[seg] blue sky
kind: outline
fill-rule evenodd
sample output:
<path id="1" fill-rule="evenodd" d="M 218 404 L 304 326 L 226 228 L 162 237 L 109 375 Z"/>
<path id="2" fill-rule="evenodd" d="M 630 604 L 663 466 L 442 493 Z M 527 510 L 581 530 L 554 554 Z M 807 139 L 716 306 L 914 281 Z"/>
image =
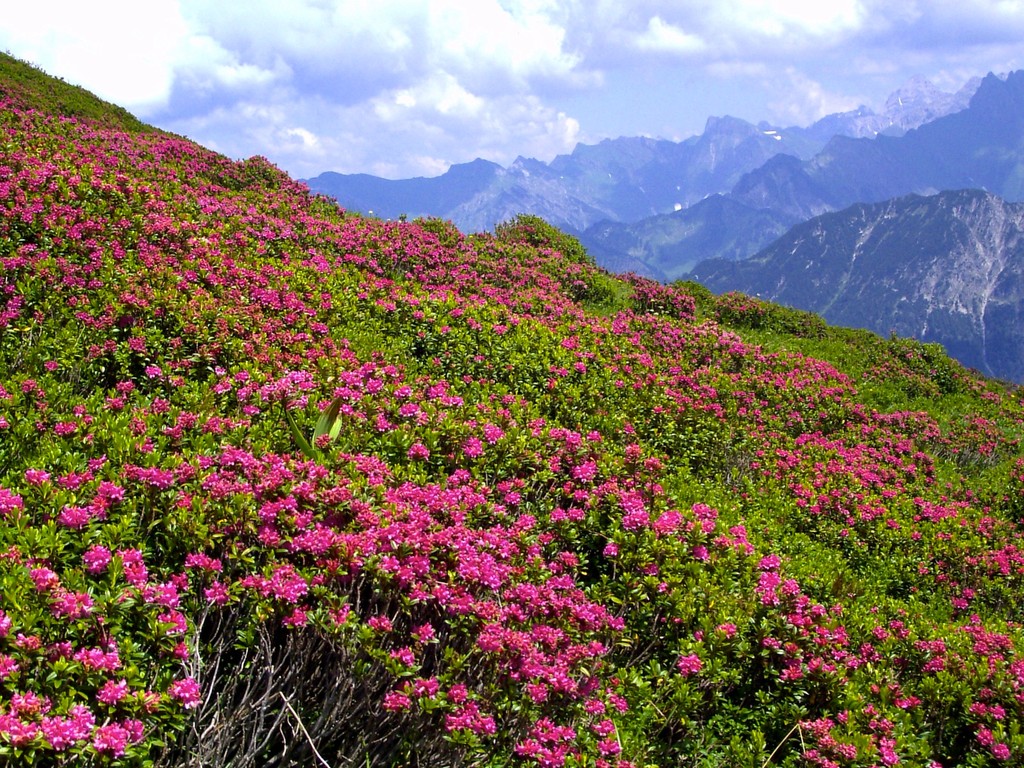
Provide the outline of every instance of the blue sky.
<path id="1" fill-rule="evenodd" d="M 955 91 L 972 77 L 1024 68 L 1024 0 L 553 0 L 95 0 L 36 0 L 7 7 L 0 18 L 0 48 L 130 109 L 142 119 L 238 159 L 260 153 L 298 178 L 328 171 L 371 173 L 392 178 L 439 175 L 451 164 L 482 157 L 506 165 L 519 155 L 547 160 L 582 143 L 623 135 L 641 135 L 679 140 L 700 132 L 708 116 L 726 114 L 783 125 L 805 125 L 826 114 L 866 105 L 879 110 L 888 95 L 914 75 L 922 75 L 944 90 Z"/>

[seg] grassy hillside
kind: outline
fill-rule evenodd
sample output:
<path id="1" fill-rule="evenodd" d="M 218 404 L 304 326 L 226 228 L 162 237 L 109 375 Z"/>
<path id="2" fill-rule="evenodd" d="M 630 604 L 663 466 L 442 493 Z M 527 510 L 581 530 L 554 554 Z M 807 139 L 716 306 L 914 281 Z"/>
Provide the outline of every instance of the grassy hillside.
<path id="1" fill-rule="evenodd" d="M 50 76 L 30 63 L 0 51 L 0 98 L 21 109 L 36 109 L 55 116 L 87 119 L 131 132 L 155 130 L 140 121 L 123 108 L 100 99 L 87 90 Z"/>
<path id="2" fill-rule="evenodd" d="M 465 236 L 443 221 L 387 222 L 347 215 L 257 157 L 237 164 L 178 138 L 24 108 L 38 93 L 0 110 L 0 753 L 9 765 L 215 765 L 748 766 L 1003 765 L 1024 757 L 1021 516 L 1024 512 L 1021 393 L 971 375 L 931 346 L 826 328 L 818 318 L 739 297 L 610 276 L 592 266 L 575 241 L 529 216 L 487 235 Z"/>

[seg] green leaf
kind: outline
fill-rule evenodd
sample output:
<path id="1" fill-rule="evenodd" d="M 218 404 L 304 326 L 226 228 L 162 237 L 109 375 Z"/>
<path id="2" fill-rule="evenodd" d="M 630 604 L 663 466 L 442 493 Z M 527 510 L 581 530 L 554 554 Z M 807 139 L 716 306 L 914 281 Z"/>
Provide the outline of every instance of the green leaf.
<path id="1" fill-rule="evenodd" d="M 317 439 L 327 433 L 332 440 L 336 439 L 340 431 L 341 423 L 339 416 L 340 409 L 343 401 L 341 396 L 334 399 L 322 414 L 315 428 L 313 435 L 313 440 L 315 444 Z"/>
<path id="2" fill-rule="evenodd" d="M 318 458 L 317 453 L 299 429 L 291 413 L 286 406 L 283 405 L 285 418 L 295 440 L 303 454 L 308 458 L 314 460 Z"/>

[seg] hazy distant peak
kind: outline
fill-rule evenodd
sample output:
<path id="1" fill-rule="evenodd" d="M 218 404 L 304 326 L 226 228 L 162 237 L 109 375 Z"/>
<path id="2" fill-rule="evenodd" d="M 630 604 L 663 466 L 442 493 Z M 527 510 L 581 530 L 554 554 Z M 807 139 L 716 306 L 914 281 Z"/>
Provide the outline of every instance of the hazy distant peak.
<path id="1" fill-rule="evenodd" d="M 705 134 L 710 134 L 718 132 L 741 130 L 753 132 L 756 130 L 754 125 L 742 119 L 728 115 L 721 116 L 712 116 L 708 117 L 705 125 Z"/>
<path id="2" fill-rule="evenodd" d="M 891 127 L 887 129 L 886 133 L 902 133 L 946 115 L 961 111 L 967 108 L 971 99 L 981 82 L 981 78 L 974 78 L 954 93 L 944 91 L 922 76 L 916 75 L 888 97 L 882 115 L 889 119 Z"/>

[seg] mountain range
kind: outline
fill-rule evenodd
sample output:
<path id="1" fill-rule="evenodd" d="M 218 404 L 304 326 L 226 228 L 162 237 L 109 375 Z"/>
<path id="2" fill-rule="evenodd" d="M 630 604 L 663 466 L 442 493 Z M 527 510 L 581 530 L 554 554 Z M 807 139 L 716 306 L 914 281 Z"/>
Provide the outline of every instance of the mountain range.
<path id="1" fill-rule="evenodd" d="M 981 82 L 973 79 L 955 94 L 942 92 L 924 79 L 916 78 L 890 96 L 885 109 L 879 115 L 865 107 L 846 113 L 831 115 L 808 127 L 781 128 L 762 122 L 758 126 L 734 117 L 710 117 L 702 134 L 680 142 L 640 137 L 609 139 L 594 145 L 579 144 L 570 155 L 559 155 L 549 163 L 521 157 L 506 168 L 485 160 L 455 165 L 439 177 L 390 180 L 363 174 L 324 173 L 306 181 L 312 190 L 333 196 L 344 208 L 387 218 L 428 216 L 449 219 L 465 231 L 485 231 L 523 211 L 538 215 L 558 227 L 580 234 L 599 222 L 633 223 L 648 217 L 681 211 L 713 195 L 729 193 L 747 175 L 782 154 L 809 162 L 836 136 L 859 137 L 883 134 L 901 135 L 930 119 L 964 109 Z"/>

